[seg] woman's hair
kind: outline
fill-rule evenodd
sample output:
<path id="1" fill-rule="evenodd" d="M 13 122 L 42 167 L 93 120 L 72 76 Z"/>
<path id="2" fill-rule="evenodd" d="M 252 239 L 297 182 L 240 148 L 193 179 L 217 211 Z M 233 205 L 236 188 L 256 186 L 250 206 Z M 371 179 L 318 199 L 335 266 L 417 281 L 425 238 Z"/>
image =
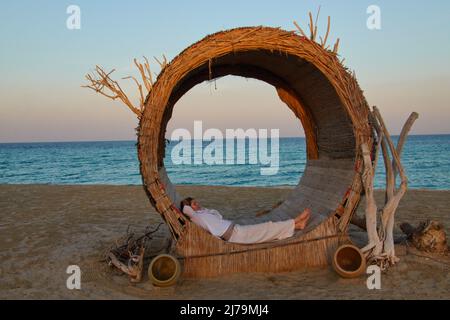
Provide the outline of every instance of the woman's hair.
<path id="1" fill-rule="evenodd" d="M 184 199 L 180 202 L 180 209 L 183 213 L 183 210 L 184 206 L 191 206 L 191 204 L 194 199 L 195 198 L 189 197 L 188 197 Z"/>

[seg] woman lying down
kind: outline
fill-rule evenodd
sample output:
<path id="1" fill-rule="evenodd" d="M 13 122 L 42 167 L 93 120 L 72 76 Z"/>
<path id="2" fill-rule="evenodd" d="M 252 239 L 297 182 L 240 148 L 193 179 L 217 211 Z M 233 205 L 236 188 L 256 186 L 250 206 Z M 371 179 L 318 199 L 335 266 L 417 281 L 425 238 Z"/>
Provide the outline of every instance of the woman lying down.
<path id="1" fill-rule="evenodd" d="M 281 240 L 293 236 L 295 230 L 302 230 L 306 226 L 311 214 L 311 210 L 307 208 L 294 219 L 276 222 L 268 222 L 251 225 L 243 225 L 235 224 L 229 220 L 223 219 L 222 215 L 217 210 L 211 209 L 203 208 L 198 201 L 193 198 L 189 197 L 181 201 L 180 209 L 196 224 L 205 229 L 215 236 L 219 237 L 226 241 L 243 244 L 249 244 L 267 242 L 275 240 Z"/>

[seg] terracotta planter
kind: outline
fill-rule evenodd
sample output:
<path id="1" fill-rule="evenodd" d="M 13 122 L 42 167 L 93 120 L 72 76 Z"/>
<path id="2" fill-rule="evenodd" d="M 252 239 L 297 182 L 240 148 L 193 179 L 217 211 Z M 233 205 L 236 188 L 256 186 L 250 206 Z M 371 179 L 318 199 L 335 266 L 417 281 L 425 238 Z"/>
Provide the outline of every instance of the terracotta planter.
<path id="1" fill-rule="evenodd" d="M 150 280 L 155 286 L 162 287 L 166 287 L 174 285 L 177 281 L 181 274 L 181 266 L 179 262 L 176 258 L 171 255 L 166 254 L 162 254 L 157 256 L 152 260 L 148 269 L 148 275 Z"/>
<path id="2" fill-rule="evenodd" d="M 346 244 L 339 247 L 334 254 L 332 264 L 334 269 L 341 277 L 348 278 L 355 278 L 361 276 L 366 270 L 366 262 L 365 258 L 360 249 L 353 245 Z"/>

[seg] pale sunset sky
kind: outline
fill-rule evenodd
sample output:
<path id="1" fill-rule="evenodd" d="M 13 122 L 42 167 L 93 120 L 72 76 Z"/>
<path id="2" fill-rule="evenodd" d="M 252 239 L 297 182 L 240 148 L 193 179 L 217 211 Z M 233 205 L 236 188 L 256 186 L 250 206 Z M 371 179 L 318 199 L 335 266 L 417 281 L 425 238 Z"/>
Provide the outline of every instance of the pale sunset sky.
<path id="1" fill-rule="evenodd" d="M 119 79 L 130 74 L 136 74 L 132 62 L 134 57 L 161 57 L 163 53 L 170 60 L 186 47 L 207 35 L 222 30 L 242 26 L 264 25 L 294 30 L 294 20 L 307 30 L 308 11 L 316 12 L 321 5 L 319 35 L 325 32 L 327 15 L 331 16 L 331 42 L 341 37 L 340 52 L 349 68 L 355 70 L 360 85 L 370 105 L 378 105 L 392 133 L 397 135 L 411 111 L 419 112 L 420 117 L 413 127 L 412 134 L 437 134 L 450 133 L 450 2 L 446 0 L 422 1 L 379 1 L 375 0 L 329 1 L 266 1 L 262 0 L 248 1 L 173 1 L 76 1 L 27 1 L 19 0 L 0 3 L 0 142 L 112 140 L 135 140 L 136 117 L 123 105 L 79 86 L 85 84 L 84 75 L 98 64 L 109 70 L 115 68 L 114 78 Z M 169 126 L 169 135 L 174 128 L 192 128 L 194 120 L 203 120 L 204 129 L 211 128 L 279 128 L 282 136 L 303 136 L 301 127 L 289 109 L 280 102 L 273 87 L 256 80 L 233 77 L 226 77 L 214 83 L 203 83 L 194 88 L 178 102 Z M 65 26 L 68 15 L 65 11 L 69 5 L 78 5 L 81 10 L 81 30 L 70 30 Z M 371 4 L 381 8 L 381 30 L 369 30 L 365 24 L 369 15 L 366 11 Z M 137 90 L 126 80 L 121 80 L 130 96 L 137 98 Z M 158 64 L 153 61 L 153 70 L 158 72 Z"/>

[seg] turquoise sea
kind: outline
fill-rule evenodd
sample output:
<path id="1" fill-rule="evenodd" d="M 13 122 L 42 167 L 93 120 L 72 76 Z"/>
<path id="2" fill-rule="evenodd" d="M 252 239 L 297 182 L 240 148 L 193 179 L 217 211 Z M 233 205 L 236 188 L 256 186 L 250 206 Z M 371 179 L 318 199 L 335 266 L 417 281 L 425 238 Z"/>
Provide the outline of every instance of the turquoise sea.
<path id="1" fill-rule="evenodd" d="M 97 142 L 58 142 L 36 143 L 8 143 L 0 144 L 0 184 L 98 184 L 137 185 L 141 184 L 135 141 L 101 141 Z M 172 148 L 179 142 L 169 142 L 166 153 L 165 164 L 171 180 L 177 184 L 221 185 L 236 186 L 267 186 L 296 185 L 305 167 L 306 153 L 304 138 L 279 138 L 279 169 L 275 175 L 260 175 L 260 169 L 268 165 L 248 164 L 248 151 L 245 164 L 223 165 L 191 164 L 175 165 L 170 156 Z M 410 188 L 446 189 L 450 191 L 450 135 L 409 135 L 401 157 L 408 176 Z M 383 164 L 381 159 L 375 183 L 376 188 L 384 188 Z"/>

